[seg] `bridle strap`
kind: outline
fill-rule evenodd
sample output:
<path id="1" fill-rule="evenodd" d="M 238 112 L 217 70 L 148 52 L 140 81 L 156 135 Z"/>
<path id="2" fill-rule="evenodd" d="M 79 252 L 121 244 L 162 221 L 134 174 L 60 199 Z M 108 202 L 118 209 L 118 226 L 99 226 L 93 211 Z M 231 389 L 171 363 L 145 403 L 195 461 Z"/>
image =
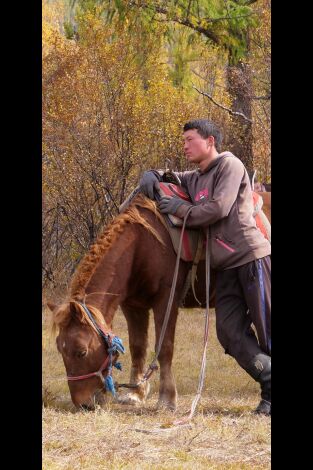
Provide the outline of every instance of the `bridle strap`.
<path id="1" fill-rule="evenodd" d="M 85 304 L 78 301 L 77 301 L 82 307 L 86 313 L 88 317 L 91 321 L 99 335 L 100 336 L 104 338 L 107 343 L 107 336 L 112 335 L 110 336 L 114 336 L 112 332 L 107 332 L 101 327 L 97 324 L 93 317 L 91 313 Z"/>
<path id="2" fill-rule="evenodd" d="M 192 205 L 188 209 L 184 217 L 177 254 L 175 267 L 174 271 L 172 284 L 167 307 L 164 318 L 160 334 L 159 339 L 154 357 L 142 379 L 137 383 L 139 384 L 148 380 L 154 371 L 158 369 L 157 360 L 160 353 L 166 331 L 169 318 L 171 314 L 171 310 L 176 290 L 176 286 L 177 282 L 180 263 L 180 256 L 182 248 L 182 243 L 187 219 L 193 207 Z"/>
<path id="3" fill-rule="evenodd" d="M 98 371 L 94 372 L 79 376 L 67 376 L 67 380 L 69 381 L 73 381 L 86 379 L 94 376 L 98 376 L 101 378 L 103 370 L 105 370 L 106 369 L 108 365 L 110 360 L 110 356 L 107 356 L 103 363 L 99 369 Z"/>

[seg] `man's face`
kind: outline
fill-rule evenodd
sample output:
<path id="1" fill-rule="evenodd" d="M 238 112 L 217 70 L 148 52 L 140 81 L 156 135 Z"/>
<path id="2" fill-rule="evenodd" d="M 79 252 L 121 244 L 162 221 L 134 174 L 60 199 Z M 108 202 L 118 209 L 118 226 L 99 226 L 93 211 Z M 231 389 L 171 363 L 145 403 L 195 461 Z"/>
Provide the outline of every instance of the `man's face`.
<path id="1" fill-rule="evenodd" d="M 191 129 L 184 132 L 184 151 L 189 162 L 195 163 L 199 163 L 204 160 L 207 159 L 210 153 L 210 149 L 212 148 L 212 139 L 214 145 L 214 138 L 211 136 L 205 139 L 200 135 L 196 129 Z"/>

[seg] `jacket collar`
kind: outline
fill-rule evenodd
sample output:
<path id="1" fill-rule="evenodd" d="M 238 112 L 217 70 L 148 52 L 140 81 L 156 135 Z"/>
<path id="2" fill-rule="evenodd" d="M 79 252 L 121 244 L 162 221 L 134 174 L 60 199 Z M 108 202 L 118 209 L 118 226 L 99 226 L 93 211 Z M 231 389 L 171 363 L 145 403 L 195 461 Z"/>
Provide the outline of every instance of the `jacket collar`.
<path id="1" fill-rule="evenodd" d="M 217 155 L 202 172 L 200 169 L 197 170 L 200 175 L 208 172 L 209 171 L 223 160 L 225 157 L 230 156 L 234 157 L 234 155 L 230 152 L 228 150 Z"/>

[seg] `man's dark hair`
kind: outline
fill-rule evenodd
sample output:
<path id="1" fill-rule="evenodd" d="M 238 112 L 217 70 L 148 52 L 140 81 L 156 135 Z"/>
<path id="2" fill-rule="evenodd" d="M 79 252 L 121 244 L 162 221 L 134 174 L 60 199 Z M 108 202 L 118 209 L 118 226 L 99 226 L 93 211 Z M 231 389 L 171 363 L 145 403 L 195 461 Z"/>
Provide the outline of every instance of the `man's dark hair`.
<path id="1" fill-rule="evenodd" d="M 208 138 L 209 136 L 213 136 L 215 140 L 215 145 L 216 149 L 220 152 L 220 148 L 222 141 L 222 135 L 216 124 L 212 121 L 205 119 L 198 119 L 196 120 L 192 120 L 187 122 L 184 126 L 183 131 L 191 130 L 196 129 L 202 138 Z"/>

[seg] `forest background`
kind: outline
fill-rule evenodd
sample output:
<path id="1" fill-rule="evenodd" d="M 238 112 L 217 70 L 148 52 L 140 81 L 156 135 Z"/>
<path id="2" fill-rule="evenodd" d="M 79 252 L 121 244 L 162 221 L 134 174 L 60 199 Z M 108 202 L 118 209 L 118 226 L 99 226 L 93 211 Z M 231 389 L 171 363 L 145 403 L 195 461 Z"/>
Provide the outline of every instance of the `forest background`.
<path id="1" fill-rule="evenodd" d="M 271 108 L 270 71 L 271 38 L 270 33 L 270 1 L 266 0 L 60 0 L 43 0 L 43 98 L 42 165 L 43 171 L 43 289 L 51 297 L 63 294 L 79 261 L 102 229 L 118 212 L 118 207 L 136 186 L 144 170 L 151 168 L 165 168 L 170 162 L 174 170 L 183 171 L 189 169 L 183 153 L 182 128 L 186 121 L 196 118 L 208 118 L 218 123 L 224 135 L 223 150 L 230 150 L 243 161 L 249 172 L 256 170 L 259 181 L 270 183 L 271 162 L 270 139 L 270 112 Z"/>

